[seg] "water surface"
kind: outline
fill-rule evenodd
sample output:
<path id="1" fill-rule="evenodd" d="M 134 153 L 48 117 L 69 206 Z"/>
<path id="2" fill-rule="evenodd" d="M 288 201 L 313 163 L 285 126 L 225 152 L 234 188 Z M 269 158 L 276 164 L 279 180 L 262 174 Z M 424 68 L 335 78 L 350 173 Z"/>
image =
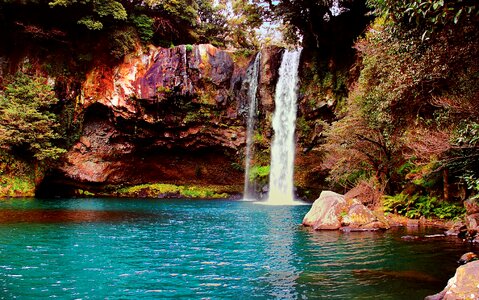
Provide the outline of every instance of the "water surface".
<path id="1" fill-rule="evenodd" d="M 169 298 L 204 299 L 419 299 L 442 289 L 457 267 L 455 262 L 462 253 L 476 249 L 453 238 L 407 242 L 399 237 L 408 233 L 404 231 L 389 231 L 385 233 L 355 233 L 343 234 L 334 231 L 316 232 L 298 226 L 310 206 L 265 206 L 248 202 L 228 201 L 81 199 L 29 200 L 15 199 L 0 201 L 0 299 L 38 299 L 47 297 L 65 299 L 160 299 Z"/>

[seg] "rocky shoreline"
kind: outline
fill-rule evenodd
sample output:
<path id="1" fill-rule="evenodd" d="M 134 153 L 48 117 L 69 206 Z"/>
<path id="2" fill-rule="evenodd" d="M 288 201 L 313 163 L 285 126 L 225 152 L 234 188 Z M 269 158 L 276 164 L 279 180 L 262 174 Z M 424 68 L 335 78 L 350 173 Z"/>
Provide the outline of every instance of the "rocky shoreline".
<path id="1" fill-rule="evenodd" d="M 343 232 L 372 231 L 386 230 L 392 227 L 410 227 L 431 226 L 440 228 L 444 230 L 443 234 L 426 235 L 422 236 L 412 235 L 406 235 L 401 238 L 407 240 L 419 241 L 431 238 L 444 238 L 450 236 L 456 236 L 466 242 L 479 243 L 479 237 L 479 204 L 477 199 L 470 199 L 465 201 L 466 215 L 463 222 L 451 222 L 440 220 L 428 220 L 424 218 L 414 220 L 396 215 L 388 215 L 386 218 L 382 212 L 373 211 L 361 203 L 358 199 L 328 191 L 323 191 L 303 219 L 302 225 L 317 230 L 339 230 Z M 465 264 L 457 268 L 455 275 L 448 282 L 447 286 L 440 293 L 426 297 L 427 300 L 477 299 L 479 295 L 479 262 L 476 254 L 471 252 L 463 255 L 457 263 Z"/>

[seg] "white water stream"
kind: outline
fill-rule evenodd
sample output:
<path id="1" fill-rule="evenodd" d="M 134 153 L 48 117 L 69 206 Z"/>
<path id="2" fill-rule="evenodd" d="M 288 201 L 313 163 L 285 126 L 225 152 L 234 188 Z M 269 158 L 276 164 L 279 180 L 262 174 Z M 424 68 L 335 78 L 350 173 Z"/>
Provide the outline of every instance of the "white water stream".
<path id="1" fill-rule="evenodd" d="M 252 183 L 249 179 L 252 160 L 254 152 L 253 146 L 254 136 L 254 130 L 257 112 L 257 97 L 256 97 L 258 85 L 258 81 L 260 65 L 261 56 L 259 52 L 256 56 L 255 60 L 252 66 L 248 69 L 247 76 L 245 80 L 249 83 L 248 94 L 249 106 L 247 122 L 247 131 L 245 161 L 245 169 L 244 190 L 243 199 L 248 200 L 254 200 L 255 198 L 254 187 Z"/>
<path id="2" fill-rule="evenodd" d="M 273 117 L 272 124 L 274 131 L 274 135 L 271 150 L 271 159 L 269 183 L 269 191 L 268 198 L 265 204 L 280 205 L 296 204 L 294 200 L 294 187 L 293 183 L 295 148 L 295 128 L 297 107 L 298 81 L 298 70 L 301 52 L 301 48 L 296 50 L 286 50 L 283 56 L 279 72 L 279 79 L 276 87 L 275 100 L 275 111 Z"/>

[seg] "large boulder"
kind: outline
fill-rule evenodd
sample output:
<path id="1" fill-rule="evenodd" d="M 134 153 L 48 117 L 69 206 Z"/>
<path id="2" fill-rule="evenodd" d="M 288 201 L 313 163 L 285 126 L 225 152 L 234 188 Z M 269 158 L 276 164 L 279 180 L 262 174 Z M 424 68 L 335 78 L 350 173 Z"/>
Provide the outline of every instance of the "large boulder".
<path id="1" fill-rule="evenodd" d="M 449 280 L 447 285 L 445 289 L 441 292 L 437 294 L 430 296 L 426 297 L 425 300 L 445 300 L 468 299 L 479 299 L 479 261 L 473 261 L 457 268 L 455 275 Z"/>
<path id="2" fill-rule="evenodd" d="M 371 230 L 386 229 L 387 225 L 379 221 L 372 211 L 362 204 L 357 199 L 351 198 L 346 198 L 342 195 L 329 191 L 323 191 L 318 199 L 313 204 L 310 210 L 303 219 L 303 226 L 309 226 L 316 230 L 334 230 L 341 229 L 344 231 L 356 231 Z"/>
<path id="3" fill-rule="evenodd" d="M 310 226 L 316 230 L 335 230 L 341 228 L 341 218 L 340 214 L 347 210 L 348 206 L 344 196 L 330 191 L 323 191 L 320 196 L 313 204 L 310 210 L 306 215 L 303 220 L 302 224 L 306 226 Z"/>
<path id="4" fill-rule="evenodd" d="M 460 221 L 453 223 L 450 227 L 445 233 L 446 236 L 455 236 L 464 235 L 467 229 L 466 225 L 461 221 Z"/>

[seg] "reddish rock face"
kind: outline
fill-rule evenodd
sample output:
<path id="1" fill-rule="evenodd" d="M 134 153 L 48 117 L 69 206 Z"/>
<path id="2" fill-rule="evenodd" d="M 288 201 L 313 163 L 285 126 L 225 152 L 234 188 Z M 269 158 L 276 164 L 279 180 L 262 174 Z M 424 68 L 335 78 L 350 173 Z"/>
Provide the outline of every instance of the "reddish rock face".
<path id="1" fill-rule="evenodd" d="M 70 187 L 79 189 L 100 191 L 111 185 L 125 185 L 157 182 L 179 184 L 224 185 L 243 185 L 242 164 L 245 145 L 245 113 L 248 109 L 246 70 L 254 58 L 236 57 L 235 64 L 229 53 L 209 45 L 180 46 L 171 48 L 158 48 L 149 46 L 126 56 L 122 62 L 113 67 L 106 62 L 95 63 L 95 67 L 86 74 L 86 79 L 78 90 L 82 91 L 76 102 L 76 113 L 85 116 L 78 142 L 70 149 L 58 166 L 47 177 L 43 186 L 46 191 Z M 270 122 L 274 107 L 274 95 L 283 49 L 276 47 L 267 47 L 261 51 L 261 64 L 258 94 L 258 127 L 263 139 L 261 151 L 267 152 L 269 140 L 273 135 Z M 316 155 L 311 152 L 308 159 L 297 158 L 305 163 L 301 165 L 301 181 L 314 184 L 317 177 L 308 177 L 310 166 L 318 161 Z"/>
<path id="2" fill-rule="evenodd" d="M 183 45 L 172 48 L 158 48 L 150 47 L 146 49 L 140 49 L 135 53 L 125 57 L 124 62 L 113 68 L 101 64 L 89 73 L 83 87 L 84 94 L 81 100 L 82 104 L 87 107 L 95 103 L 100 103 L 113 109 L 116 116 L 120 115 L 125 118 L 138 118 L 140 113 L 144 113 L 139 102 L 156 103 L 166 101 L 171 98 L 186 97 L 191 101 L 210 105 L 225 104 L 235 67 L 229 54 L 210 45 L 196 45 L 189 47 Z M 155 118 L 147 114 L 140 117 L 151 123 Z"/>
<path id="3" fill-rule="evenodd" d="M 264 49 L 261 53 L 262 57 L 261 56 L 260 69 L 261 71 L 259 85 L 259 92 L 261 104 L 264 109 L 271 112 L 274 110 L 274 92 L 275 88 L 279 75 L 279 69 L 283 52 L 283 48 L 273 47 L 269 47 Z"/>
<path id="4" fill-rule="evenodd" d="M 98 104 L 90 107 L 86 114 L 82 137 L 68 152 L 50 180 L 54 184 L 71 185 L 72 187 L 101 189 L 108 185 L 129 185 L 156 182 L 177 184 L 218 185 L 243 185 L 243 173 L 234 168 L 235 154 L 244 142 L 244 137 L 237 134 L 233 129 L 197 124 L 181 127 L 154 128 L 146 123 L 131 129 L 131 124 L 115 122 L 113 115 L 108 108 Z"/>

